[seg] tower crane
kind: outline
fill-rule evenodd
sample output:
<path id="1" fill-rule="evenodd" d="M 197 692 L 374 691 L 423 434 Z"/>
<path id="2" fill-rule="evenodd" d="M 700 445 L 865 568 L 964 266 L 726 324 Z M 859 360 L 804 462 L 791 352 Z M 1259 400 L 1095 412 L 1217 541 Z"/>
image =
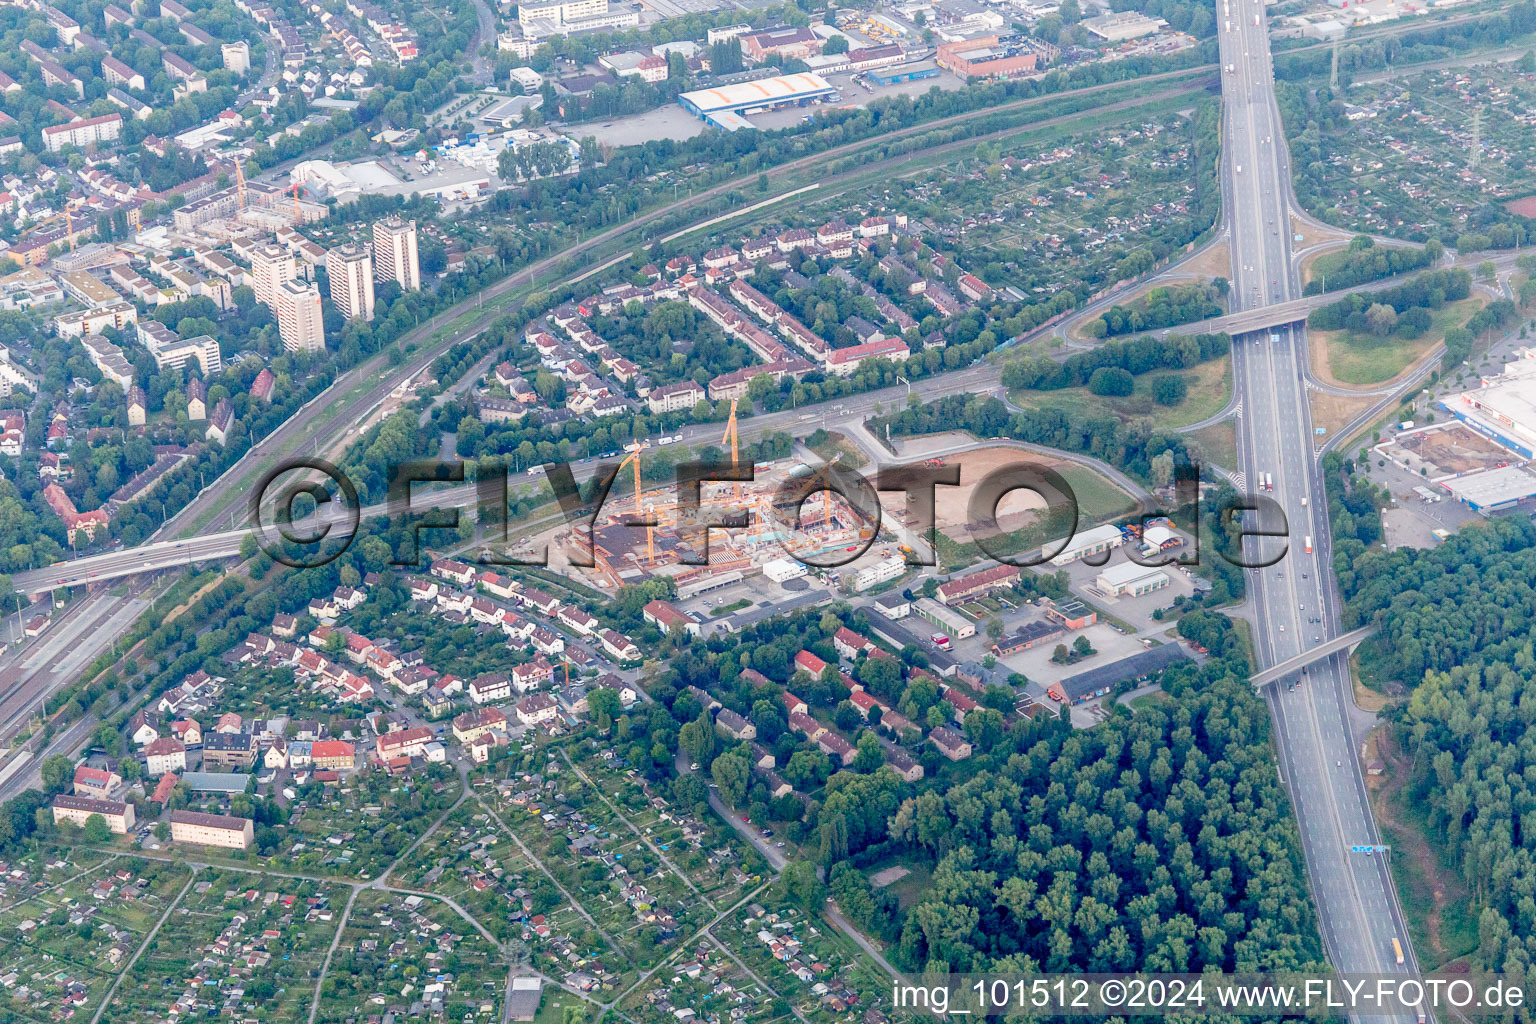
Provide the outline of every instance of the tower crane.
<path id="1" fill-rule="evenodd" d="M 237 158 L 235 162 L 238 207 L 240 212 L 244 212 L 246 208 L 247 194 L 247 186 L 240 160 Z"/>
<path id="2" fill-rule="evenodd" d="M 739 465 L 739 439 L 737 415 L 738 399 L 732 398 L 727 426 L 721 444 L 729 443 L 731 447 L 732 465 L 733 472 Z M 740 482 L 736 480 L 733 484 L 733 501 L 740 503 L 742 496 Z"/>
<path id="3" fill-rule="evenodd" d="M 635 514 L 638 519 L 642 505 L 642 484 L 640 464 L 640 455 L 650 444 L 645 441 L 635 441 L 624 447 L 628 454 L 615 471 L 615 477 L 622 473 L 626 465 L 632 466 L 634 478 L 634 500 Z M 654 525 L 649 513 L 646 519 L 648 556 L 651 564 L 655 564 L 654 543 Z"/>

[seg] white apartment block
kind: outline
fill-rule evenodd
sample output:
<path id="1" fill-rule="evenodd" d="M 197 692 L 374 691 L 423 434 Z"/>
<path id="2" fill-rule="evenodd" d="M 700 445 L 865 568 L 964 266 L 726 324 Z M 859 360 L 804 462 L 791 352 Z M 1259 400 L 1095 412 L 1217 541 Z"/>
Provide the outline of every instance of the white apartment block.
<path id="1" fill-rule="evenodd" d="M 275 305 L 278 288 L 285 282 L 293 279 L 296 275 L 295 257 L 285 248 L 270 242 L 251 251 L 253 286 L 257 299 L 275 310 Z"/>
<path id="2" fill-rule="evenodd" d="M 280 332 L 285 350 L 292 352 L 310 352 L 324 350 L 324 331 L 319 290 L 314 284 L 297 280 L 287 280 L 278 287 L 275 306 Z"/>
<path id="3" fill-rule="evenodd" d="M 374 223 L 373 231 L 375 274 L 379 281 L 395 280 L 406 291 L 419 290 L 421 286 L 419 266 L 416 224 L 414 220 L 406 222 L 395 216 Z"/>
<path id="4" fill-rule="evenodd" d="M 373 258 L 366 246 L 354 243 L 338 246 L 329 252 L 326 263 L 330 284 L 330 298 L 346 319 L 361 318 L 368 321 L 373 320 L 375 304 Z"/>

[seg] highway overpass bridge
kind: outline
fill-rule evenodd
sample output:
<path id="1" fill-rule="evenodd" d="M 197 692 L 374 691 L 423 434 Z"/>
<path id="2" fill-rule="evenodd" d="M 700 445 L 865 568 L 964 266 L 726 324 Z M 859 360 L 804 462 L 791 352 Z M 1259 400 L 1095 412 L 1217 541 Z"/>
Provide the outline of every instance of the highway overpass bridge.
<path id="1" fill-rule="evenodd" d="M 1280 327 L 1306 320 L 1313 310 L 1341 300 L 1343 294 L 1336 292 L 1299 298 L 1258 307 L 1171 328 L 1166 333 L 1176 335 L 1214 334 L 1224 332 L 1235 336 L 1246 333 Z"/>
<path id="2" fill-rule="evenodd" d="M 1343 634 L 1251 676 L 1251 682 L 1257 688 L 1279 680 L 1335 653 L 1352 649 L 1377 631 L 1377 626 L 1371 625 Z"/>

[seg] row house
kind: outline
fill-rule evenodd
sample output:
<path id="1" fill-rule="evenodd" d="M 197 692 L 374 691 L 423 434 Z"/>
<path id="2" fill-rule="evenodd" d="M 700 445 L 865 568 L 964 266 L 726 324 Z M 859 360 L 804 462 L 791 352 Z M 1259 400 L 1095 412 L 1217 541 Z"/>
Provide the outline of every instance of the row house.
<path id="1" fill-rule="evenodd" d="M 476 577 L 476 573 L 473 567 L 465 563 L 449 559 L 438 559 L 431 564 L 429 571 L 432 576 L 450 580 L 461 585 L 470 585 L 474 583 Z"/>

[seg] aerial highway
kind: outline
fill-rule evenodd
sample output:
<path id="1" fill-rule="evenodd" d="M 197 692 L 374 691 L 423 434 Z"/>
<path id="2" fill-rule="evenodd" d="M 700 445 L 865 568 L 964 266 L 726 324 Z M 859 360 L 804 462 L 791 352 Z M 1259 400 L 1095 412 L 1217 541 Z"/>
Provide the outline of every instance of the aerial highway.
<path id="1" fill-rule="evenodd" d="M 1350 852 L 1354 846 L 1379 844 L 1348 715 L 1352 683 L 1345 653 L 1337 653 L 1268 688 L 1282 773 L 1294 803 L 1325 949 L 1334 967 L 1345 973 L 1391 974 L 1417 970 L 1386 857 Z M 1288 523 L 1287 536 L 1248 544 L 1248 551 L 1278 561 L 1248 573 L 1260 670 L 1295 658 L 1339 636 L 1339 599 L 1334 586 L 1326 500 L 1314 446 L 1304 372 L 1307 362 L 1304 324 L 1240 335 L 1234 339 L 1234 373 L 1240 406 L 1238 440 L 1240 468 L 1248 488 L 1274 500 Z M 1289 156 L 1275 99 L 1269 39 L 1262 0 L 1218 0 L 1224 105 L 1221 178 L 1232 257 L 1233 300 L 1238 311 L 1287 302 L 1300 292 L 1290 257 L 1291 219 Z M 1398 965 L 1393 939 L 1405 948 L 1404 964 Z"/>

